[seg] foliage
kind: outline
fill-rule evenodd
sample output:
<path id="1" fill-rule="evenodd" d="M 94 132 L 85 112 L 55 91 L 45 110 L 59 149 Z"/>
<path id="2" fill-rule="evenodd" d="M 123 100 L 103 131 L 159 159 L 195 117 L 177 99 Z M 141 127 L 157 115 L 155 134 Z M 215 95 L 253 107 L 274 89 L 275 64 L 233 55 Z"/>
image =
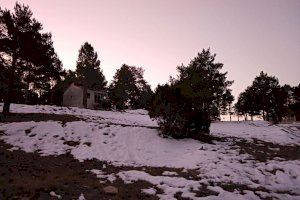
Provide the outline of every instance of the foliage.
<path id="1" fill-rule="evenodd" d="M 63 97 L 63 95 L 65 91 L 69 86 L 72 83 L 77 81 L 76 73 L 75 72 L 71 70 L 67 70 L 66 72 L 65 70 L 62 76 L 62 79 L 57 82 L 54 86 L 40 97 L 40 103 L 43 104 L 48 104 L 60 106 L 62 105 Z"/>
<path id="2" fill-rule="evenodd" d="M 231 106 L 232 108 L 232 103 L 234 100 L 234 96 L 232 95 L 230 90 L 227 90 L 222 97 L 222 99 L 220 109 L 220 114 L 224 115 L 229 114 L 231 115 L 232 113 Z"/>
<path id="3" fill-rule="evenodd" d="M 238 113 L 241 114 L 248 114 L 252 117 L 261 113 L 263 114 L 263 118 L 268 121 L 272 120 L 275 123 L 279 123 L 286 114 L 287 112 L 287 108 L 286 103 L 288 98 L 288 94 L 285 90 L 285 88 L 280 86 L 277 78 L 273 76 L 268 76 L 267 73 L 261 72 L 259 76 L 255 77 L 255 78 L 251 86 L 248 87 L 245 91 L 240 94 L 237 102 L 235 106 Z"/>
<path id="4" fill-rule="evenodd" d="M 239 95 L 238 100 L 235 105 L 236 113 L 239 115 L 245 115 L 245 119 L 248 113 L 250 115 L 252 120 L 253 120 L 253 116 L 261 114 L 260 113 L 260 111 L 258 107 L 259 103 L 259 99 L 253 87 L 247 87 L 247 89 Z"/>
<path id="5" fill-rule="evenodd" d="M 163 134 L 170 135 L 174 137 L 200 137 L 209 133 L 209 129 L 211 120 L 219 116 L 221 103 L 228 104 L 232 102 L 232 96 L 228 87 L 234 82 L 226 80 L 227 72 L 223 73 L 219 72 L 224 67 L 222 63 L 215 62 L 215 54 L 211 54 L 209 49 L 207 49 L 198 54 L 189 64 L 188 66 L 181 66 L 177 67 L 179 74 L 177 78 L 178 79 L 172 78 L 169 84 L 166 84 L 157 88 L 154 95 L 149 113 L 152 118 L 157 118 Z"/>
<path id="6" fill-rule="evenodd" d="M 76 75 L 78 82 L 82 84 L 83 86 L 83 103 L 86 108 L 87 106 L 87 89 L 97 90 L 101 90 L 105 89 L 107 82 L 100 67 L 100 59 L 99 61 L 97 52 L 95 52 L 93 47 L 87 42 L 86 42 L 80 47 L 76 68 Z"/>
<path id="7" fill-rule="evenodd" d="M 17 3 L 14 8 L 14 13 L 8 10 L 2 10 L 0 7 L 0 53 L 1 71 L 3 71 L 1 81 L 1 89 L 4 93 L 4 101 L 3 112 L 9 112 L 9 105 L 14 99 L 14 93 L 18 96 L 24 90 L 32 89 L 33 90 L 42 92 L 49 87 L 50 84 L 60 79 L 62 70 L 62 65 L 55 52 L 53 46 L 50 33 L 41 33 L 42 29 L 42 24 L 32 17 L 32 13 L 28 7 Z M 27 95 L 29 92 L 25 92 Z"/>
<path id="8" fill-rule="evenodd" d="M 100 67 L 100 59 L 99 61 L 97 52 L 95 52 L 93 47 L 87 42 L 86 42 L 80 48 L 77 62 L 76 67 L 76 75 L 79 82 L 80 82 L 89 89 L 95 89 L 99 90 L 101 89 L 105 89 L 107 82 Z"/>
<path id="9" fill-rule="evenodd" d="M 123 64 L 120 69 L 118 69 L 110 86 L 110 97 L 114 105 L 116 105 L 117 109 L 134 108 L 132 109 L 146 108 L 148 105 L 152 95 L 152 91 L 149 84 L 144 80 L 143 75 L 143 69 L 138 67 L 133 66 L 129 66 L 125 64 Z"/>
<path id="10" fill-rule="evenodd" d="M 297 84 L 299 85 L 292 88 L 291 89 L 292 94 L 291 97 L 290 109 L 292 110 L 294 115 L 295 115 L 296 119 L 296 121 L 300 121 L 300 84 Z"/>

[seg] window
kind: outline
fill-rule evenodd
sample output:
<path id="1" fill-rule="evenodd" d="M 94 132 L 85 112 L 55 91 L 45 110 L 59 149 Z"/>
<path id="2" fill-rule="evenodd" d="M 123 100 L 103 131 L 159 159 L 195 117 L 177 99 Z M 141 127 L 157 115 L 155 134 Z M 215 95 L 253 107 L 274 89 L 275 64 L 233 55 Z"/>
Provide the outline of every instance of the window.
<path id="1" fill-rule="evenodd" d="M 102 99 L 102 97 L 100 93 L 95 93 L 94 98 L 95 103 L 100 103 Z"/>
<path id="2" fill-rule="evenodd" d="M 87 97 L 89 100 L 90 96 L 90 93 L 87 93 Z"/>

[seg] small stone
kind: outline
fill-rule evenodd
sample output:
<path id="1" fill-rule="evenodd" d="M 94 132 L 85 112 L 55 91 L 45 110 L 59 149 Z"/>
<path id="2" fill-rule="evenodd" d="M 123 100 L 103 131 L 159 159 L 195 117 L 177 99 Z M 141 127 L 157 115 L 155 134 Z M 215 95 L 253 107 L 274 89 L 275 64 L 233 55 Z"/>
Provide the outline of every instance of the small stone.
<path id="1" fill-rule="evenodd" d="M 118 192 L 118 188 L 117 188 L 113 186 L 107 186 L 103 188 L 104 192 L 107 194 L 117 194 Z"/>

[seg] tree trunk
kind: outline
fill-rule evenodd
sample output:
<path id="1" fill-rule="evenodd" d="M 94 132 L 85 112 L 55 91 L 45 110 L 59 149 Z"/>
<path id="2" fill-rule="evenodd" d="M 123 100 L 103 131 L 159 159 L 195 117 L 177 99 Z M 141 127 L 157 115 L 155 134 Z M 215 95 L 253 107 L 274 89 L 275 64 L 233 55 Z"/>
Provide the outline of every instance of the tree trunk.
<path id="1" fill-rule="evenodd" d="M 265 115 L 266 121 L 270 121 L 269 115 L 267 111 L 266 113 L 266 117 Z"/>
<path id="2" fill-rule="evenodd" d="M 7 76 L 8 82 L 8 86 L 6 95 L 4 99 L 3 110 L 3 114 L 6 114 L 10 112 L 10 105 L 12 98 L 12 90 L 14 89 L 15 83 L 15 71 L 16 61 L 14 54 L 15 55 L 13 52 L 12 57 L 12 63 L 11 68 L 8 72 L 8 78 Z"/>
<path id="3" fill-rule="evenodd" d="M 3 111 L 2 111 L 4 115 L 8 113 L 9 113 L 10 109 L 10 102 L 6 100 L 4 100 L 3 109 Z"/>
<path id="4" fill-rule="evenodd" d="M 251 115 L 251 121 L 253 121 L 253 115 Z"/>
<path id="5" fill-rule="evenodd" d="M 8 77 L 8 86 L 4 99 L 4 101 L 2 113 L 5 114 L 9 113 L 10 111 L 10 105 L 12 98 L 12 90 L 14 86 L 13 83 L 12 77 Z"/>
<path id="6" fill-rule="evenodd" d="M 87 87 L 84 83 L 83 88 L 83 104 L 84 108 L 87 108 Z"/>
<path id="7" fill-rule="evenodd" d="M 29 99 L 28 101 L 29 92 L 29 88 L 28 87 L 30 86 L 27 86 L 26 88 L 26 92 L 25 96 L 26 94 L 25 100 L 25 104 L 28 104 Z"/>
<path id="8" fill-rule="evenodd" d="M 51 96 L 50 101 L 50 105 L 53 105 L 53 95 L 54 91 L 52 89 L 51 91 Z"/>

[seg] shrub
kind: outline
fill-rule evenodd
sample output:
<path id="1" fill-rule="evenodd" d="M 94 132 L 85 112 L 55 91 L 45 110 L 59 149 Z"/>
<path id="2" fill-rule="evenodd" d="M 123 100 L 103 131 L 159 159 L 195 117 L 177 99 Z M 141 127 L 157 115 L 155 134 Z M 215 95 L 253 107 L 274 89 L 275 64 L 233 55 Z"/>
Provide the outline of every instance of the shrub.
<path id="1" fill-rule="evenodd" d="M 158 86 L 152 99 L 149 111 L 150 117 L 157 119 L 162 133 L 177 138 L 182 138 L 189 137 L 202 139 L 209 135 L 209 130 L 211 119 L 215 119 L 219 113 L 220 106 L 224 100 L 224 95 L 228 95 L 229 90 L 228 87 L 234 82 L 226 80 L 226 73 L 221 73 L 220 70 L 224 64 L 214 62 L 215 56 L 211 54 L 209 48 L 208 50 L 204 50 L 195 57 L 186 68 L 184 65 L 177 67 L 179 74 L 177 78 L 171 78 L 170 83 L 160 86 Z"/>

